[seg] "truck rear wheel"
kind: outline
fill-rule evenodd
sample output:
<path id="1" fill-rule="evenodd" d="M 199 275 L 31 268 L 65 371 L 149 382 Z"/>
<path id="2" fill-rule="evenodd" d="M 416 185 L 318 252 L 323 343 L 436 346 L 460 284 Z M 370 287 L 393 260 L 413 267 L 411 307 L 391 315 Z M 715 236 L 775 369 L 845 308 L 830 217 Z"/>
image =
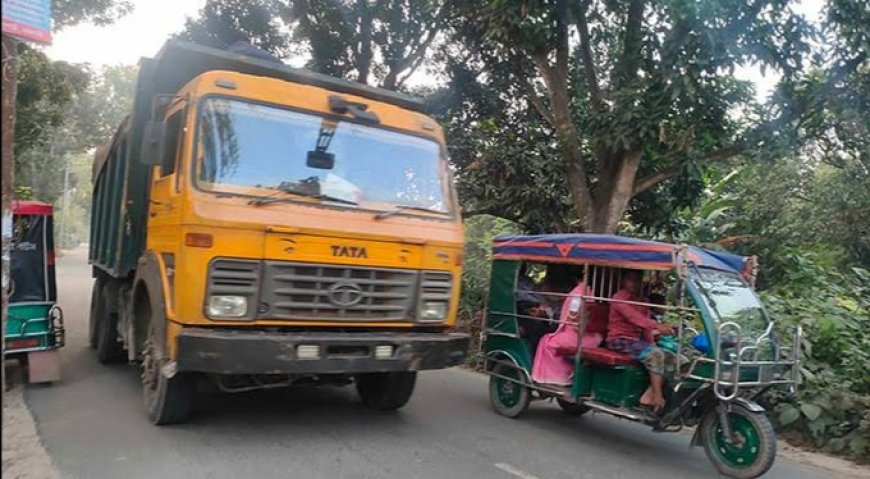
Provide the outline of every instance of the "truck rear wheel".
<path id="1" fill-rule="evenodd" d="M 373 409 L 384 411 L 398 410 L 408 402 L 413 392 L 415 386 L 417 372 L 393 372 L 360 374 L 356 376 L 356 388 L 364 404 Z"/>
<path id="2" fill-rule="evenodd" d="M 99 290 L 97 306 L 94 317 L 96 340 L 96 347 L 97 357 L 100 363 L 107 364 L 120 362 L 126 359 L 126 353 L 119 341 L 118 332 L 118 314 L 112 311 L 112 306 L 111 302 L 116 291 L 108 284 L 105 282 Z"/>
<path id="3" fill-rule="evenodd" d="M 101 290 L 103 287 L 104 281 L 98 278 L 93 281 L 91 300 L 90 302 L 89 327 L 89 346 L 92 350 L 97 348 L 98 334 L 97 335 L 99 320 L 101 316 L 101 308 L 102 304 L 101 295 Z"/>
<path id="4" fill-rule="evenodd" d="M 143 398 L 150 421 L 156 425 L 164 425 L 182 423 L 188 418 L 192 409 L 195 395 L 195 378 L 189 374 L 177 373 L 170 377 L 163 373 L 162 369 L 166 363 L 157 341 L 155 330 L 153 323 L 149 329 L 148 337 L 143 355 L 142 374 Z"/>

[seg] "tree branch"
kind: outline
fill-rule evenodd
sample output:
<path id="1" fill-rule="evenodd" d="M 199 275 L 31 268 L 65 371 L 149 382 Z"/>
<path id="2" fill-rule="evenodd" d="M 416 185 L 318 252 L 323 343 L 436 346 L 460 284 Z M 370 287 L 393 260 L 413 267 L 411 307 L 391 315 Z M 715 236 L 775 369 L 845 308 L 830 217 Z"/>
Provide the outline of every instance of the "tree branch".
<path id="1" fill-rule="evenodd" d="M 661 182 L 677 177 L 683 170 L 682 165 L 676 165 L 653 173 L 646 177 L 638 179 L 635 182 L 632 195 L 636 195 L 649 189 Z M 708 153 L 701 157 L 698 161 L 701 164 L 708 164 L 723 161 L 739 155 L 749 150 L 750 145 L 744 142 L 740 142 Z"/>
<path id="2" fill-rule="evenodd" d="M 550 125 L 555 127 L 555 120 L 552 113 L 543 103 L 540 97 L 526 77 L 521 77 L 522 86 L 526 92 L 527 97 L 529 101 L 535 109 Z"/>
<path id="3" fill-rule="evenodd" d="M 628 9 L 626 21 L 625 34 L 623 40 L 623 50 L 616 73 L 618 77 L 614 83 L 620 87 L 624 87 L 632 83 L 637 76 L 642 45 L 642 40 L 641 29 L 643 18 L 644 4 L 643 0 L 631 0 Z"/>
<path id="4" fill-rule="evenodd" d="M 590 93 L 590 97 L 593 109 L 601 111 L 604 105 L 600 88 L 594 66 L 594 60 L 592 52 L 590 38 L 586 16 L 586 13 L 589 5 L 589 1 L 583 1 L 581 7 L 581 11 L 577 21 L 577 25 L 580 36 L 581 58 L 587 86 Z"/>

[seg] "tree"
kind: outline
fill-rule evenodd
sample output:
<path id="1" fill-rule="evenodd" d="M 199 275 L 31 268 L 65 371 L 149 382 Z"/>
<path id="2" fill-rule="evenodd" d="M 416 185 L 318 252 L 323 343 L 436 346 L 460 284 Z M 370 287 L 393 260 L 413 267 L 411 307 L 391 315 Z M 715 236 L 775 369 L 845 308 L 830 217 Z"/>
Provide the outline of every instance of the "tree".
<path id="1" fill-rule="evenodd" d="M 48 139 L 47 133 L 54 127 L 59 126 L 66 118 L 67 109 L 78 93 L 83 92 L 89 82 L 89 72 L 82 67 L 59 61 L 50 61 L 44 53 L 19 42 L 18 73 L 18 81 L 16 101 L 15 144 L 14 142 L 16 156 L 25 150 L 43 145 Z"/>
<path id="2" fill-rule="evenodd" d="M 196 18 L 187 18 L 184 29 L 176 37 L 204 45 L 222 49 L 239 40 L 244 40 L 279 57 L 288 55 L 289 41 L 288 35 L 282 31 L 281 13 L 284 9 L 283 5 L 275 0 L 208 0 Z"/>
<path id="3" fill-rule="evenodd" d="M 232 0 L 209 0 L 196 19 L 189 19 L 177 37 L 222 49 L 238 39 L 244 39 L 282 58 L 293 52 L 309 55 L 308 67 L 315 71 L 389 89 L 400 89 L 411 75 L 422 65 L 432 44 L 437 40 L 446 20 L 444 3 L 433 0 L 258 0 L 254 1 Z M 286 28 L 291 32 L 289 37 L 283 32 Z"/>
<path id="4" fill-rule="evenodd" d="M 317 71 L 395 90 L 400 88 L 425 60 L 429 49 L 436 40 L 446 20 L 443 2 L 432 0 L 299 0 L 290 3 L 287 17 L 293 31 L 293 40 L 307 46 L 311 59 L 309 66 Z"/>
<path id="5" fill-rule="evenodd" d="M 109 140 L 124 117 L 131 112 L 137 68 L 133 66 L 110 66 L 94 71 L 61 62 L 51 62 L 40 52 L 31 49 L 22 54 L 20 77 L 24 81 L 19 88 L 18 106 L 19 114 L 16 124 L 16 140 L 15 183 L 18 188 L 28 187 L 33 198 L 53 203 L 61 194 L 64 170 L 62 166 L 65 158 L 91 154 L 94 148 Z M 76 185 L 78 175 L 73 175 L 72 188 Z"/>
<path id="6" fill-rule="evenodd" d="M 560 150 L 552 166 L 566 175 L 578 227 L 591 232 L 614 232 L 631 199 L 685 173 L 770 144 L 777 138 L 762 127 L 781 126 L 790 119 L 788 106 L 763 110 L 752 104 L 752 88 L 732 76 L 734 68 L 751 63 L 779 69 L 787 83 L 794 77 L 808 48 L 803 39 L 809 28 L 804 20 L 790 11 L 787 0 L 712 2 L 630 0 L 626 2 L 543 0 L 515 2 L 452 2 L 451 15 L 452 41 L 465 62 L 479 69 L 481 84 L 507 76 L 511 87 L 500 91 L 533 107 Z M 746 111 L 745 121 L 735 121 L 730 112 Z M 512 162 L 525 162 L 525 158 L 504 158 Z"/>
<path id="7" fill-rule="evenodd" d="M 132 11 L 133 7 L 129 1 L 123 0 L 52 0 L 52 12 L 53 28 L 58 29 L 84 22 L 99 25 L 106 25 L 114 22 Z"/>

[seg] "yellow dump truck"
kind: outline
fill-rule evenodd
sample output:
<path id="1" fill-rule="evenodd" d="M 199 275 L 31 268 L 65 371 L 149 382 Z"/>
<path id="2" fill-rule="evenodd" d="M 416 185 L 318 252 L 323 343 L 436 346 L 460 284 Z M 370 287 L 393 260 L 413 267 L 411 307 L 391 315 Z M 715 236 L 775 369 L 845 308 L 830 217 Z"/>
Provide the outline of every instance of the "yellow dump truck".
<path id="1" fill-rule="evenodd" d="M 364 405 L 383 410 L 398 409 L 410 399 L 418 370 L 446 368 L 461 363 L 466 355 L 468 335 L 450 331 L 457 317 L 463 232 L 442 129 L 424 110 L 419 99 L 243 55 L 170 40 L 153 59 L 141 60 L 133 111 L 95 156 L 90 260 L 94 277 L 90 318 L 90 342 L 101 362 L 141 362 L 145 404 L 152 423 L 165 424 L 185 421 L 195 402 L 195 382 L 206 377 L 229 392 L 304 383 L 355 384 Z"/>

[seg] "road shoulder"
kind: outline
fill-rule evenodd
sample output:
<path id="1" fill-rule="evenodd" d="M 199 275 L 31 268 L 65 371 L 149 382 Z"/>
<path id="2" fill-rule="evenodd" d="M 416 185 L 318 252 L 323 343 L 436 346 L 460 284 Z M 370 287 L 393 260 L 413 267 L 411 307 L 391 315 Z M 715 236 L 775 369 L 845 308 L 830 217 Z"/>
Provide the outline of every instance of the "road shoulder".
<path id="1" fill-rule="evenodd" d="M 7 367 L 7 381 L 10 381 L 11 388 L 4 392 L 3 403 L 2 428 L 2 474 L 4 478 L 17 479 L 61 479 L 60 474 L 43 446 L 39 437 L 33 417 L 23 398 L 24 387 L 21 378 L 21 370 L 17 366 Z"/>

